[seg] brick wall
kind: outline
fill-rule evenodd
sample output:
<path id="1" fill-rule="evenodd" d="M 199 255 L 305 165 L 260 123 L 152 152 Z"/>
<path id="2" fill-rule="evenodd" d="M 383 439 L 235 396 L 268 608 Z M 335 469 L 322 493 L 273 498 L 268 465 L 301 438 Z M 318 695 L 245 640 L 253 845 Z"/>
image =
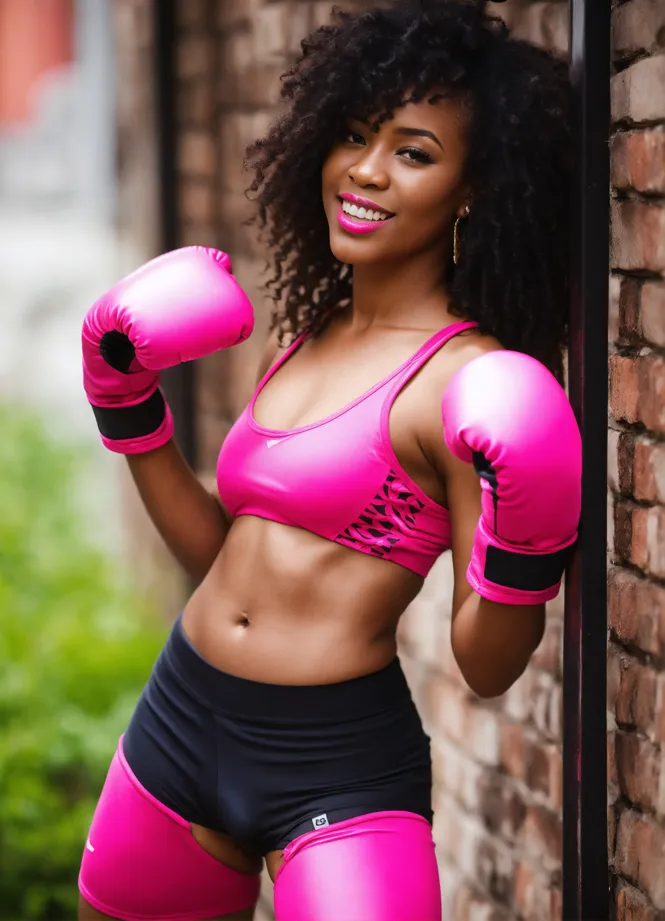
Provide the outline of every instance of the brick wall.
<path id="1" fill-rule="evenodd" d="M 617 921 L 661 921 L 665 916 L 665 592 L 665 248 L 665 3 L 660 0 L 631 0 L 613 10 L 614 75 L 612 79 L 612 265 L 610 306 L 609 552 L 608 757 L 610 776 L 610 856 Z"/>
<path id="2" fill-rule="evenodd" d="M 659 746 L 665 737 L 662 664 L 665 650 L 665 441 L 665 232 L 665 57 L 659 54 L 665 35 L 665 0 L 629 0 L 614 11 L 614 44 L 617 74 L 613 78 L 613 238 L 610 351 L 611 397 L 608 543 L 611 555 L 609 676 L 610 848 L 616 921 L 663 921 L 665 917 L 665 875 L 660 864 L 665 848 L 665 774 Z M 441 559 L 400 626 L 400 655 L 433 746 L 435 826 L 446 920 L 460 921 L 559 921 L 561 908 L 561 847 L 562 597 L 549 606 L 545 638 L 526 673 L 503 698 L 488 703 L 477 699 L 462 681 L 450 649 L 451 566 Z M 327 18 L 332 0 L 178 0 L 178 159 L 181 242 L 218 245 L 232 254 L 236 274 L 257 307 L 257 331 L 250 341 L 228 353 L 198 363 L 197 405 L 201 475 L 212 473 L 221 439 L 253 390 L 255 369 L 267 330 L 268 305 L 260 292 L 261 253 L 241 221 L 248 215 L 241 164 L 244 145 L 262 132 L 277 112 L 279 77 L 307 30 Z M 509 0 L 500 10 L 516 34 L 563 50 L 567 40 L 567 4 L 562 0 Z M 266 878 L 258 921 L 270 918 L 271 885 Z M 149 0 L 118 0 L 118 8 L 144 9 Z M 136 38 L 127 31 L 120 41 L 131 44 Z"/>

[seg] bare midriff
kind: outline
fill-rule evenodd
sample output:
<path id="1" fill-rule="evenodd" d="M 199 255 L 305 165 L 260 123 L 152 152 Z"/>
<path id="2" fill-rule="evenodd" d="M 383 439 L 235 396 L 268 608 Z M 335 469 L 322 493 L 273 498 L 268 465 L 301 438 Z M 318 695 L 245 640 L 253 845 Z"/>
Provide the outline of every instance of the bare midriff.
<path id="1" fill-rule="evenodd" d="M 382 669 L 396 656 L 396 631 L 400 616 L 424 584 L 421 577 L 405 568 L 337 544 L 302 530 L 251 516 L 235 518 L 215 564 L 189 600 L 183 612 L 183 629 L 200 654 L 217 669 L 251 680 L 275 684 L 302 685 L 326 684 L 344 681 Z"/>

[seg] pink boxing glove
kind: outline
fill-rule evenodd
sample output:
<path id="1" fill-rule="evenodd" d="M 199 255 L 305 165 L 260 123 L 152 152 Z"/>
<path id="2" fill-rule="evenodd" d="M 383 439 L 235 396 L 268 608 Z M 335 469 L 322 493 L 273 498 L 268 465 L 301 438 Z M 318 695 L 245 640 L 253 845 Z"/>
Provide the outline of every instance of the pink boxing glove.
<path id="1" fill-rule="evenodd" d="M 581 507 L 581 438 L 577 423 L 564 390 L 540 362 L 520 352 L 492 351 L 469 362 L 454 375 L 444 393 L 442 407 L 445 443 L 453 455 L 473 465 L 481 478 L 482 509 L 467 575 L 469 584 L 482 598 L 506 604 L 539 604 L 557 596 L 570 549 L 576 540 Z"/>
<path id="2" fill-rule="evenodd" d="M 192 246 L 167 253 L 148 262 L 113 287 L 87 311 L 82 329 L 83 373 L 84 388 L 95 415 L 104 446 L 118 453 L 129 454 L 149 452 L 165 444 L 173 436 L 173 419 L 159 387 L 159 371 L 237 344 L 248 338 L 253 329 L 253 310 L 248 298 L 231 274 L 231 261 L 228 255 L 211 248 Z"/>

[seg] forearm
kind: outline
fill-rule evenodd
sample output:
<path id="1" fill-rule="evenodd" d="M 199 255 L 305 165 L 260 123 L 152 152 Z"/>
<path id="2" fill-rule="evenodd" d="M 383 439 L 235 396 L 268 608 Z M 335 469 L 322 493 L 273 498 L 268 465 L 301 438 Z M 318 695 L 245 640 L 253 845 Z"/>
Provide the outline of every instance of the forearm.
<path id="1" fill-rule="evenodd" d="M 464 677 L 473 691 L 481 697 L 496 697 L 506 692 L 524 671 L 533 653 L 542 639 L 545 623 L 545 605 L 506 605 L 488 601 L 472 591 L 453 614 L 451 638 L 454 655 Z"/>
<path id="2" fill-rule="evenodd" d="M 193 580 L 200 581 L 208 571 L 219 553 L 229 529 L 230 525 L 218 500 L 200 482 L 172 440 L 162 447 L 146 453 L 127 456 L 129 468 L 144 505 L 155 526 L 174 557 Z"/>

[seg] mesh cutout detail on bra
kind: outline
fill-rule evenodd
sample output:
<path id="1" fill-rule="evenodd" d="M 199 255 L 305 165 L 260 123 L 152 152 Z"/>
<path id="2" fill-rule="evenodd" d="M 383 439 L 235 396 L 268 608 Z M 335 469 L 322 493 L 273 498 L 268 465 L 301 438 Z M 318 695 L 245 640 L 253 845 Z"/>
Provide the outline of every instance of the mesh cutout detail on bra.
<path id="1" fill-rule="evenodd" d="M 375 556 L 384 557 L 416 526 L 416 515 L 425 508 L 424 503 L 413 494 L 398 477 L 394 471 L 390 470 L 383 485 L 357 519 L 335 538 L 336 542 L 352 546 L 355 550 L 363 548 Z"/>

